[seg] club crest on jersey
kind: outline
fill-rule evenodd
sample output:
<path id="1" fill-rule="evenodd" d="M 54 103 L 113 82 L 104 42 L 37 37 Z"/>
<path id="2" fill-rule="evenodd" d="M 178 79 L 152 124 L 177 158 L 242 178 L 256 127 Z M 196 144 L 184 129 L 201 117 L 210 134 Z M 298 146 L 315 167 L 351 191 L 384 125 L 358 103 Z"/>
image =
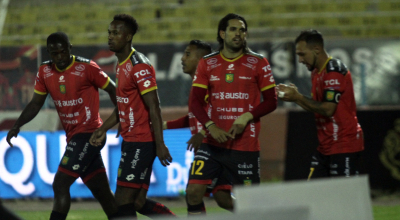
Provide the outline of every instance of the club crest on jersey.
<path id="1" fill-rule="evenodd" d="M 242 185 L 247 186 L 251 186 L 252 184 L 252 180 L 244 180 L 244 184 Z"/>
<path id="2" fill-rule="evenodd" d="M 62 164 L 65 165 L 68 163 L 69 159 L 68 157 L 64 156 L 62 160 Z"/>
<path id="3" fill-rule="evenodd" d="M 335 95 L 334 91 L 327 91 L 326 95 L 326 99 L 329 101 L 332 101 L 334 99 L 334 95 Z"/>
<path id="4" fill-rule="evenodd" d="M 234 78 L 234 74 L 230 73 L 229 73 L 227 74 L 226 74 L 225 78 L 226 82 L 231 83 L 233 82 Z"/>
<path id="5" fill-rule="evenodd" d="M 67 93 L 66 92 L 66 86 L 64 85 L 60 85 L 59 88 L 60 88 L 60 92 L 63 94 Z"/>

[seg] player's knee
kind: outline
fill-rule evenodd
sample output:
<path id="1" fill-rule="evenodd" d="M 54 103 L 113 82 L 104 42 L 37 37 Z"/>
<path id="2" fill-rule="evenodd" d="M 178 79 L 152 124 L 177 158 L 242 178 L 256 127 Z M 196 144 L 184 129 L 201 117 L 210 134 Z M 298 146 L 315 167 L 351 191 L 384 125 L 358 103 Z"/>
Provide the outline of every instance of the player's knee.
<path id="1" fill-rule="evenodd" d="M 146 198 L 142 199 L 144 198 L 139 197 L 137 198 L 136 199 L 134 203 L 134 207 L 136 211 L 140 210 L 144 205 L 146 201 Z"/>
<path id="2" fill-rule="evenodd" d="M 186 190 L 187 196 L 187 200 L 189 204 L 198 204 L 202 202 L 202 199 L 204 194 L 203 190 L 202 190 L 198 187 L 189 184 Z"/>

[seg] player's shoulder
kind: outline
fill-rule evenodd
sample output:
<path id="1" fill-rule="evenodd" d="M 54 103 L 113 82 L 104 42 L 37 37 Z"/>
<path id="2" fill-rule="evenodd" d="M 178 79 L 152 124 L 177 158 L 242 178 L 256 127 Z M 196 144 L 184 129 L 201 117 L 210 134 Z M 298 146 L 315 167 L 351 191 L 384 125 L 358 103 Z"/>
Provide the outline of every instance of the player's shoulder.
<path id="1" fill-rule="evenodd" d="M 51 61 L 53 60 L 46 60 L 48 61 L 43 61 L 40 65 L 39 67 L 51 66 L 53 62 Z"/>
<path id="2" fill-rule="evenodd" d="M 260 59 L 264 59 L 264 56 L 263 55 L 250 50 L 245 53 L 248 57 L 254 57 Z"/>
<path id="3" fill-rule="evenodd" d="M 90 64 L 91 62 L 91 60 L 80 56 L 75 56 L 75 62 L 83 63 Z"/>
<path id="4" fill-rule="evenodd" d="M 131 60 L 133 66 L 140 64 L 145 64 L 149 66 L 153 66 L 152 65 L 150 61 L 144 54 L 137 51 L 133 52 L 135 53 L 132 53 L 131 57 L 128 58 Z"/>
<path id="5" fill-rule="evenodd" d="M 220 51 L 216 51 L 214 52 L 213 52 L 207 55 L 203 56 L 203 59 L 206 60 L 214 57 L 214 58 L 218 56 L 220 53 Z"/>
<path id="6" fill-rule="evenodd" d="M 335 59 L 333 58 L 329 60 L 326 66 L 326 72 L 328 73 L 333 72 L 337 72 L 342 74 L 345 75 L 348 73 L 348 69 L 346 65 L 338 59 Z"/>

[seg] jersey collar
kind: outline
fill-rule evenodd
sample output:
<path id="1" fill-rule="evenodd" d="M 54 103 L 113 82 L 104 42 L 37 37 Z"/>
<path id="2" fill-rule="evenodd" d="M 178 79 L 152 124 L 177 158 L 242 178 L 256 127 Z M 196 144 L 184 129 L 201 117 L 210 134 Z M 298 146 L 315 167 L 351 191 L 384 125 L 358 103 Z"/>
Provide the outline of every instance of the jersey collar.
<path id="1" fill-rule="evenodd" d="M 318 74 L 320 74 L 325 68 L 327 64 L 332 58 L 333 57 L 329 57 L 326 61 L 322 67 L 319 71 Z"/>
<path id="2" fill-rule="evenodd" d="M 124 61 L 119 64 L 120 65 L 122 65 L 129 60 L 132 55 L 135 51 L 135 50 L 132 46 L 131 50 L 132 49 L 131 53 L 129 55 Z"/>
<path id="3" fill-rule="evenodd" d="M 54 64 L 56 68 L 57 71 L 59 72 L 63 72 L 67 70 L 72 67 L 75 61 L 75 57 L 76 56 L 72 55 L 73 58 L 71 64 L 69 66 L 62 70 L 59 69 L 56 64 Z"/>
<path id="4" fill-rule="evenodd" d="M 231 59 L 224 57 L 223 53 L 220 51 L 220 54 L 223 59 L 228 62 L 233 62 L 241 58 L 244 54 L 245 53 L 243 53 L 237 57 L 233 59 Z"/>

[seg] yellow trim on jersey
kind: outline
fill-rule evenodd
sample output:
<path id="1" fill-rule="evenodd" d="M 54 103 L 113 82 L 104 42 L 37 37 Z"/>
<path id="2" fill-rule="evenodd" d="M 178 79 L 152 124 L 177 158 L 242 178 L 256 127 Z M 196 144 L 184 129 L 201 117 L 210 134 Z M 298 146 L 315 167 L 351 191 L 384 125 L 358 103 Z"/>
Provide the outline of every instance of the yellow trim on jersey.
<path id="1" fill-rule="evenodd" d="M 318 74 L 320 74 L 325 68 L 327 64 L 332 58 L 333 57 L 329 57 L 323 66 L 319 71 Z"/>
<path id="2" fill-rule="evenodd" d="M 107 82 L 100 88 L 104 90 L 109 84 L 110 80 L 109 76 L 107 79 Z"/>
<path id="3" fill-rule="evenodd" d="M 307 181 L 309 181 L 310 180 L 315 169 L 316 168 L 311 167 L 310 170 L 310 171 Z"/>
<path id="4" fill-rule="evenodd" d="M 208 86 L 202 84 L 195 83 L 191 86 L 201 87 L 200 88 L 208 89 Z"/>
<path id="5" fill-rule="evenodd" d="M 261 89 L 261 91 L 263 91 L 267 90 L 276 86 L 276 84 L 271 84 L 273 85 L 269 85 Z"/>
<path id="6" fill-rule="evenodd" d="M 55 63 L 56 70 L 59 72 L 63 72 L 67 70 L 72 67 L 72 66 L 75 62 L 75 57 L 76 56 L 72 55 L 73 59 L 70 65 L 69 66 L 62 70 L 58 69 L 57 65 Z"/>
<path id="7" fill-rule="evenodd" d="M 209 94 L 206 94 L 205 98 L 204 99 L 205 102 L 208 103 Z"/>
<path id="8" fill-rule="evenodd" d="M 48 93 L 44 92 L 41 92 L 37 90 L 34 90 L 34 92 L 40 95 L 46 95 Z"/>
<path id="9" fill-rule="evenodd" d="M 152 87 L 141 92 L 141 95 L 143 95 L 149 92 L 157 89 L 157 86 L 153 86 L 155 87 Z"/>
<path id="10" fill-rule="evenodd" d="M 121 63 L 118 65 L 122 65 L 129 60 L 132 55 L 135 51 L 135 50 L 133 47 L 131 48 L 132 50 L 128 57 Z"/>
<path id="11" fill-rule="evenodd" d="M 237 60 L 243 56 L 244 56 L 244 53 L 243 53 L 239 56 L 233 59 L 229 59 L 225 57 L 224 56 L 221 51 L 220 53 L 221 57 L 226 61 L 231 62 L 233 62 Z"/>

